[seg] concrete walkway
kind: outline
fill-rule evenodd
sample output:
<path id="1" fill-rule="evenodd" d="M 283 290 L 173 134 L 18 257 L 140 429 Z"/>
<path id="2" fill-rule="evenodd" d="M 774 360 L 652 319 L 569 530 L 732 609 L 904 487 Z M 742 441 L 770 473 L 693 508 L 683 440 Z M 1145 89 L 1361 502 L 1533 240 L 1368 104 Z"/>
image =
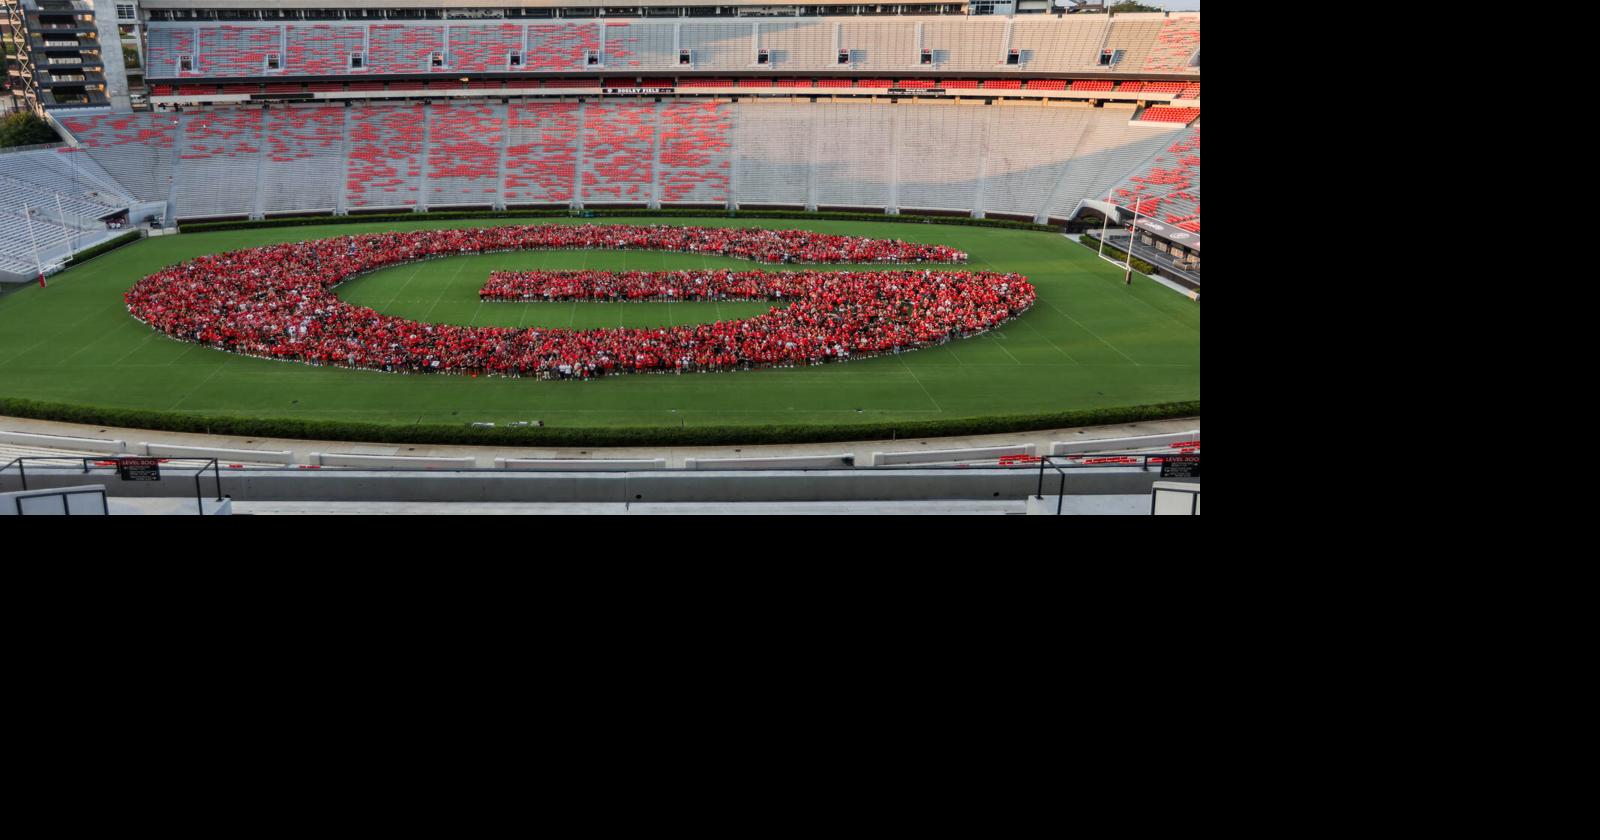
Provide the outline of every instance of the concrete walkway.
<path id="1" fill-rule="evenodd" d="M 237 515 L 1022 515 L 1026 513 L 1026 501 L 954 501 L 816 502 L 675 503 L 436 503 L 410 502 L 233 502 L 233 512 Z"/>
<path id="2" fill-rule="evenodd" d="M 755 458 L 812 456 L 854 453 L 858 464 L 866 463 L 872 452 L 902 452 L 1036 444 L 1038 454 L 1048 454 L 1052 441 L 1080 441 L 1178 433 L 1201 428 L 1199 418 L 1192 418 L 1032 432 L 940 438 L 745 446 L 686 446 L 598 448 L 548 447 L 437 446 L 421 444 L 380 444 L 229 436 L 182 433 L 53 422 L 0 416 L 0 431 L 125 440 L 131 445 L 143 442 L 196 447 L 231 449 L 287 450 L 294 452 L 294 464 L 309 464 L 311 452 L 423 457 L 473 458 L 477 468 L 494 468 L 496 458 L 539 459 L 666 459 L 668 468 L 683 468 L 686 459 Z M 21 447 L 8 447 L 3 463 L 18 454 L 30 454 Z M 62 454 L 59 450 L 40 449 L 37 454 Z"/>

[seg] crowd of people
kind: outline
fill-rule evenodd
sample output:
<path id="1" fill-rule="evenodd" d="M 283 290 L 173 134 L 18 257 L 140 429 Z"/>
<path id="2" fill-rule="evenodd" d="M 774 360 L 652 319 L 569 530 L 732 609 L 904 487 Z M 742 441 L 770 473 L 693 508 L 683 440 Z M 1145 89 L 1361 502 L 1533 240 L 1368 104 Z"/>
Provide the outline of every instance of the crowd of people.
<path id="1" fill-rule="evenodd" d="M 837 272 L 600 272 L 495 272 L 480 294 L 486 300 L 771 300 L 785 304 L 755 318 L 676 327 L 577 330 L 462 326 L 414 322 L 347 303 L 334 295 L 333 287 L 353 276 L 403 262 L 459 254 L 541 248 L 636 248 L 727 255 L 768 263 L 959 262 L 967 256 L 950 248 L 804 232 L 646 226 L 546 225 L 359 235 L 204 256 L 145 277 L 125 295 L 132 315 L 173 337 L 248 355 L 309 363 L 400 372 L 476 373 L 551 378 L 584 378 L 626 372 L 689 372 L 817 363 L 923 347 L 992 328 L 1032 306 L 1036 292 L 1023 276 L 1009 274 L 896 270 Z"/>

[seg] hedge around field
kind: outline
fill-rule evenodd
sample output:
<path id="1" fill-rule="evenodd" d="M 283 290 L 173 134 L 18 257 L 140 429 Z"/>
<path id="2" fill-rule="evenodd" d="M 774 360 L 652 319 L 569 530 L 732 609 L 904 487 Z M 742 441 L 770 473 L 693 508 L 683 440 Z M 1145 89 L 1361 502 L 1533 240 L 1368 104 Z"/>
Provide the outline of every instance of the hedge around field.
<path id="1" fill-rule="evenodd" d="M 1119 408 L 1091 409 L 1044 414 L 830 425 L 792 425 L 680 427 L 572 427 L 476 428 L 469 425 L 394 425 L 358 422 L 217 416 L 190 413 L 93 407 L 0 397 L 0 415 L 111 427 L 220 435 L 330 441 L 448 445 L 565 447 L 788 444 L 980 435 L 1126 423 L 1200 416 L 1199 400 Z"/>
<path id="2" fill-rule="evenodd" d="M 1157 267 L 1137 257 L 1131 259 L 1131 268 L 1147 276 L 1159 274 Z M 1125 260 L 1129 257 L 1125 251 L 1114 246 L 1107 242 L 1104 246 L 1104 253 L 1117 260 Z M 1086 232 L 1078 241 L 1083 245 L 1093 250 L 1100 250 L 1100 240 Z"/>
<path id="3" fill-rule="evenodd" d="M 179 229 L 183 234 L 283 227 L 451 220 L 644 217 L 683 218 L 779 219 L 937 224 L 1052 232 L 1059 232 L 1058 227 L 1003 219 L 977 219 L 959 216 L 893 215 L 878 213 L 814 212 L 774 210 L 721 211 L 710 209 L 684 209 L 607 208 L 579 211 L 556 209 L 537 209 L 494 211 L 455 211 L 390 213 L 366 215 L 284 217 L 256 220 L 180 223 Z"/>
<path id="4" fill-rule="evenodd" d="M 143 232 L 139 230 L 133 230 L 114 239 L 76 253 L 69 258 L 64 264 L 68 267 L 82 263 L 143 238 Z"/>

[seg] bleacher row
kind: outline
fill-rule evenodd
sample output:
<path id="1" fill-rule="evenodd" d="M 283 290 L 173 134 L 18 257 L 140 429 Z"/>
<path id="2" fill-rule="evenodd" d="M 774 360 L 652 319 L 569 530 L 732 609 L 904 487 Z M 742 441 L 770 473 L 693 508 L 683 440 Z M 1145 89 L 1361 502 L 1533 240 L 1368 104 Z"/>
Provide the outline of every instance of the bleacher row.
<path id="1" fill-rule="evenodd" d="M 39 150 L 0 154 L 0 271 L 23 275 L 33 274 L 37 266 L 33 247 L 38 246 L 40 260 L 47 263 L 69 251 L 72 242 L 91 242 L 106 235 L 105 219 L 126 210 L 133 199 L 95 160 L 73 148 L 56 150 Z"/>
<path id="2" fill-rule="evenodd" d="M 1148 122 L 1165 122 L 1187 124 L 1199 118 L 1202 109 L 1195 107 L 1152 106 L 1143 111 L 1139 116 L 1140 120 Z"/>
<path id="3" fill-rule="evenodd" d="M 1181 135 L 1184 127 L 1130 124 L 1131 109 L 1005 105 L 974 107 L 942 103 L 820 103 L 615 99 L 585 102 L 453 103 L 197 110 L 182 113 L 63 118 L 84 151 L 145 200 L 174 200 L 178 218 L 260 215 L 277 212 L 591 203 L 828 206 L 970 211 L 1034 218 L 1066 218 L 1082 200 L 1102 197 Z"/>
<path id="4" fill-rule="evenodd" d="M 1117 205 L 1160 220 L 1196 234 L 1200 234 L 1200 128 L 1198 124 L 1186 131 L 1139 172 L 1133 175 L 1111 193 L 1109 200 Z"/>
<path id="5" fill-rule="evenodd" d="M 1199 47 L 1199 14 L 1131 14 L 1114 16 L 1002 17 L 791 18 L 640 20 L 597 19 L 530 23 L 454 21 L 299 23 L 150 22 L 147 71 L 152 79 L 407 74 L 423 73 L 570 72 L 598 67 L 630 69 L 741 70 L 758 67 L 786 71 L 840 69 L 839 51 L 848 52 L 850 70 L 873 71 L 919 69 L 921 50 L 930 50 L 933 70 L 1107 71 L 1150 73 L 1197 73 L 1188 63 Z M 1105 51 L 1120 55 L 1116 65 L 1099 64 Z M 1018 51 L 1018 63 L 1006 66 L 1010 50 Z M 766 50 L 767 62 L 758 66 L 757 50 Z M 690 65 L 679 63 L 682 51 L 690 53 Z"/>
<path id="6" fill-rule="evenodd" d="M 802 78 L 740 78 L 690 77 L 681 79 L 589 78 L 486 80 L 330 82 L 195 84 L 155 84 L 149 89 L 155 97 L 246 96 L 323 93 L 400 92 L 523 91 L 546 89 L 601 88 L 675 88 L 684 90 L 726 88 L 777 90 L 806 89 L 911 89 L 1048 91 L 1170 94 L 1179 99 L 1199 99 L 1199 83 L 1048 79 L 960 79 L 900 78 L 896 79 Z"/>

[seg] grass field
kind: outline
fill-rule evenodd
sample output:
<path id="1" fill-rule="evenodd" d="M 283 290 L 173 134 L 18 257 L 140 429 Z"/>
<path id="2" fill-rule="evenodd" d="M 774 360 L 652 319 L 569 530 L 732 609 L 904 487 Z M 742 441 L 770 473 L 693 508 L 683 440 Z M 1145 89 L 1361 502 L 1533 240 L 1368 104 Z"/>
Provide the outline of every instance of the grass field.
<path id="1" fill-rule="evenodd" d="M 146 239 L 53 277 L 49 289 L 30 287 L 0 297 L 0 396 L 90 406 L 255 417 L 445 425 L 539 419 L 558 427 L 663 427 L 846 424 L 1036 414 L 1200 399 L 1200 305 L 1142 278 L 1124 287 L 1119 270 L 1057 234 L 944 225 L 813 221 L 708 219 L 673 219 L 667 223 L 795 228 L 950 245 L 970 252 L 972 269 L 1019 272 L 1036 284 L 1039 301 L 1026 315 L 989 334 L 896 356 L 806 368 L 684 375 L 627 375 L 586 382 L 408 375 L 320 368 L 248 358 L 169 339 L 130 318 L 120 296 L 140 277 L 191 256 L 253 246 L 388 229 L 448 228 L 527 221 L 352 224 L 193 234 Z M 491 270 L 526 268 L 672 269 L 753 266 L 730 258 L 648 252 L 551 251 L 467 256 L 392 267 L 341 287 L 345 299 L 396 316 L 457 324 L 574 327 L 680 324 L 752 316 L 768 308 L 764 303 L 481 303 L 476 296 Z M 663 224 L 663 220 L 596 219 L 597 223 Z"/>

